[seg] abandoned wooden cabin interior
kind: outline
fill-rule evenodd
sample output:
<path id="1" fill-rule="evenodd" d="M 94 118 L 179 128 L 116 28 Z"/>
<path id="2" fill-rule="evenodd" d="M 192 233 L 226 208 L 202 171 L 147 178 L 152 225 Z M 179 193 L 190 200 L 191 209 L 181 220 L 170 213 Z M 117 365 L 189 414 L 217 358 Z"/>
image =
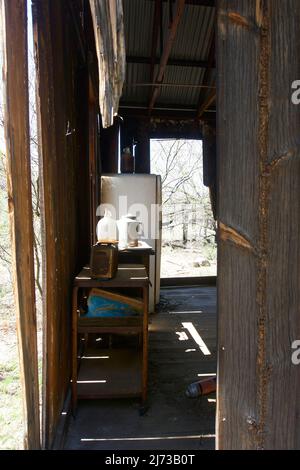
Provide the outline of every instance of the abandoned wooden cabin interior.
<path id="1" fill-rule="evenodd" d="M 41 425 L 40 415 L 34 284 L 34 267 L 29 134 L 27 8 L 23 0 L 3 0 L 6 112 L 6 136 L 8 153 L 9 199 L 13 239 L 15 287 L 24 404 L 25 444 L 26 448 L 103 449 L 300 449 L 300 369 L 292 361 L 292 342 L 300 338 L 300 259 L 299 241 L 300 209 L 299 108 L 291 103 L 291 86 L 299 72 L 300 4 L 298 0 L 74 0 L 31 0 L 37 84 L 37 110 L 39 134 L 43 248 L 43 362 Z M 110 372 L 105 362 L 114 349 L 110 324 L 103 322 L 100 331 L 93 322 L 86 326 L 77 319 L 79 292 L 85 297 L 88 288 L 105 288 L 105 282 L 91 279 L 89 270 L 78 275 L 89 262 L 92 247 L 96 241 L 97 209 L 106 196 L 102 187 L 123 180 L 126 190 L 138 197 L 150 178 L 150 139 L 159 138 L 202 139 L 204 172 L 218 226 L 218 259 L 217 290 L 214 279 L 165 283 L 161 291 L 168 307 L 149 310 L 149 270 L 155 269 L 152 297 L 154 304 L 159 302 L 159 242 L 148 252 L 156 267 L 139 262 L 120 269 L 109 285 L 122 290 L 118 295 L 130 296 L 130 287 L 143 291 L 143 300 L 135 300 L 143 313 L 142 323 L 118 324 L 117 354 L 109 366 L 114 369 L 114 392 L 96 400 L 81 400 L 79 388 L 95 382 L 99 390 Z M 186 386 L 197 379 L 217 376 L 217 393 L 192 400 L 185 396 Z M 98 381 L 88 375 L 77 378 L 77 343 L 82 350 L 89 367 L 97 353 L 97 368 L 102 372 Z M 118 176 L 120 149 L 135 146 L 135 175 Z M 133 395 L 142 395 L 143 405 L 127 391 L 138 377 L 131 369 L 132 355 L 123 352 L 125 342 L 131 343 L 143 375 Z M 184 327 L 202 336 L 181 343 Z M 128 397 L 119 399 L 118 390 Z M 108 344 L 98 346 L 97 338 Z"/>

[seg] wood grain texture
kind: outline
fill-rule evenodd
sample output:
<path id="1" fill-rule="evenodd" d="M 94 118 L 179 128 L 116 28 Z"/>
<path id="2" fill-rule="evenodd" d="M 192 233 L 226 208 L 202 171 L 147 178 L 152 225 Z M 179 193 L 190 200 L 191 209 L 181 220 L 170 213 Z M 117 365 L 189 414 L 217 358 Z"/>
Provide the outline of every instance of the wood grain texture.
<path id="1" fill-rule="evenodd" d="M 218 285 L 218 342 L 219 350 L 218 373 L 217 428 L 217 444 L 219 449 L 247 449 L 255 447 L 254 436 L 248 423 L 257 420 L 256 380 L 257 328 L 258 307 L 256 303 L 256 281 L 258 273 L 256 262 L 252 254 L 227 242 L 220 241 L 219 246 Z"/>
<path id="2" fill-rule="evenodd" d="M 117 0 L 89 0 L 90 8 L 94 26 L 95 40 L 98 57 L 99 77 L 100 75 L 99 88 L 99 101 L 101 112 L 103 128 L 106 128 L 113 125 L 114 117 L 117 113 L 119 104 L 119 100 L 122 93 L 123 84 L 125 79 L 125 67 L 126 61 L 123 18 L 123 5 L 121 1 Z"/>
<path id="3" fill-rule="evenodd" d="M 147 287 L 149 284 L 149 279 L 147 274 L 146 269 L 143 265 L 119 264 L 117 273 L 115 277 L 111 279 L 92 279 L 90 275 L 90 268 L 86 267 L 77 275 L 74 281 L 74 286 L 85 287 L 96 287 L 106 288 L 123 287 L 133 288 L 136 287 Z"/>
<path id="4" fill-rule="evenodd" d="M 88 128 L 89 117 L 88 110 L 89 91 L 88 84 L 87 69 L 82 62 L 82 54 L 74 22 L 68 2 L 35 0 L 33 4 L 34 36 L 37 61 L 37 83 L 39 129 L 41 181 L 42 192 L 44 291 L 44 339 L 43 400 L 43 446 L 50 448 L 69 383 L 71 371 L 71 306 L 73 278 L 81 267 L 88 259 L 90 246 Z M 75 8 L 78 16 L 81 10 Z M 76 24 L 82 24 L 79 17 Z"/>
<path id="5" fill-rule="evenodd" d="M 233 23 L 228 17 L 228 13 L 237 11 L 247 18 L 255 18 L 255 1 L 232 1 L 219 1 L 218 24 L 218 77 L 219 83 L 218 112 L 218 144 L 220 155 L 218 163 L 219 183 L 219 198 L 218 205 L 219 219 L 226 225 L 242 231 L 248 240 L 255 242 L 258 238 L 258 193 L 259 157 L 257 145 L 258 121 L 258 102 L 257 98 L 259 93 L 258 73 L 259 69 L 259 35 L 255 29 L 244 28 L 238 24 Z"/>
<path id="6" fill-rule="evenodd" d="M 291 343 L 300 337 L 299 305 L 300 263 L 299 237 L 300 221 L 300 168 L 298 131 L 300 122 L 300 109 L 291 103 L 291 83 L 298 78 L 299 62 L 300 5 L 298 1 L 263 0 L 259 1 L 220 0 L 218 15 L 218 59 L 219 73 L 218 126 L 219 140 L 218 161 L 219 221 L 234 230 L 234 237 L 220 237 L 218 294 L 219 312 L 219 370 L 217 423 L 218 431 L 218 449 L 300 449 L 299 408 L 300 371 L 291 361 Z M 248 240 L 250 249 L 238 244 L 237 240 Z"/>
<path id="7" fill-rule="evenodd" d="M 270 24 L 271 55 L 270 62 L 270 86 L 271 94 L 268 150 L 269 174 L 268 242 L 269 256 L 267 267 L 267 297 L 266 301 L 269 330 L 266 341 L 266 359 L 269 370 L 267 414 L 267 427 L 273 431 L 266 434 L 266 447 L 282 449 L 300 449 L 300 368 L 291 363 L 291 345 L 293 341 L 300 338 L 300 248 L 299 244 L 300 222 L 300 149 L 299 145 L 300 107 L 291 104 L 291 84 L 295 79 L 299 79 L 300 65 L 299 51 L 300 41 L 300 3 L 296 0 L 289 0 L 282 2 L 275 0 L 272 4 Z"/>
<path id="8" fill-rule="evenodd" d="M 29 107 L 28 84 L 28 65 L 27 22 L 26 2 L 19 0 L 1 0 L 2 11 L 3 53 L 4 63 L 3 67 L 4 87 L 6 147 L 7 153 L 8 194 L 10 225 L 11 229 L 13 262 L 12 266 L 16 313 L 24 416 L 24 443 L 25 449 L 40 449 L 39 391 L 38 372 L 37 340 L 33 238 L 33 227 L 31 181 L 30 156 Z"/>

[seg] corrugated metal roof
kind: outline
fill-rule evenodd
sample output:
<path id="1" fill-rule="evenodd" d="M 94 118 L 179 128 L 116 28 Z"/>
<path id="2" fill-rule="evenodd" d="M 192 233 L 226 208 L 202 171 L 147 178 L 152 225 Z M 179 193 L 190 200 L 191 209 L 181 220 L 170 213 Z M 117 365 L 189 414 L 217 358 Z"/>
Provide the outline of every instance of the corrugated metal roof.
<path id="1" fill-rule="evenodd" d="M 151 43 L 155 2 L 147 0 L 123 0 L 124 17 L 125 27 L 125 38 L 127 54 L 137 56 L 145 56 L 150 57 L 151 51 Z"/>
<path id="2" fill-rule="evenodd" d="M 190 87 L 163 87 L 162 92 L 156 101 L 165 104 L 173 104 L 192 107 L 196 107 L 200 90 L 200 88 Z M 164 81 L 167 83 L 175 83 L 198 86 L 203 81 L 204 69 L 201 68 L 181 67 L 168 66 L 165 74 Z"/>
<path id="3" fill-rule="evenodd" d="M 138 84 L 145 83 L 149 81 L 149 66 L 142 64 L 128 64 L 126 72 L 126 78 L 123 90 L 123 100 L 126 99 L 126 102 L 130 103 L 145 104 L 148 98 L 149 94 L 149 88 L 144 86 L 134 86 L 134 84 Z"/>
<path id="4" fill-rule="evenodd" d="M 184 12 L 179 24 L 172 50 L 171 56 L 175 56 L 177 58 L 182 58 L 194 60 L 200 59 L 204 60 L 207 59 L 209 46 L 210 44 L 214 19 L 214 8 L 185 4 Z M 163 14 L 164 19 L 163 23 L 165 35 L 166 38 L 169 23 L 168 6 L 168 2 L 164 3 Z"/>
<path id="5" fill-rule="evenodd" d="M 215 12 L 215 8 L 186 4 L 183 15 L 180 21 L 175 40 L 171 52 L 170 59 L 183 59 L 193 61 L 207 61 L 213 33 Z M 155 0 L 123 0 L 124 8 L 126 51 L 128 56 L 150 58 Z M 155 104 L 155 108 L 168 105 L 177 105 L 183 108 L 196 108 L 198 103 L 201 89 L 196 87 L 202 84 L 205 72 L 205 68 L 168 65 L 164 77 L 164 83 L 171 84 L 193 85 L 191 87 L 167 86 L 161 87 L 159 95 Z M 127 63 L 126 79 L 121 104 L 133 104 L 147 106 L 151 87 L 141 86 L 131 86 L 135 84 L 150 83 L 150 64 Z M 169 7 L 168 2 L 163 2 L 163 20 L 164 42 L 167 38 L 169 23 Z M 215 84 L 215 73 L 212 69 L 210 84 Z M 158 43 L 157 57 L 161 56 Z"/>

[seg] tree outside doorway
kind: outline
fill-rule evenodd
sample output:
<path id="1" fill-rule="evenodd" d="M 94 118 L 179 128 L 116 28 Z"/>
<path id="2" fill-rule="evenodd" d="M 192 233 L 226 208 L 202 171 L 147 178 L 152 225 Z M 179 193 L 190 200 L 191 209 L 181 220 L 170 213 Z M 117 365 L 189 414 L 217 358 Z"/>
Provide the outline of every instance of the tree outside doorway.
<path id="1" fill-rule="evenodd" d="M 217 265 L 216 227 L 212 212 L 209 191 L 203 184 L 203 166 L 202 141 L 198 140 L 151 140 L 151 173 L 161 175 L 162 181 L 162 216 L 163 220 L 162 235 L 162 260 L 161 277 L 196 277 L 216 275 Z"/>

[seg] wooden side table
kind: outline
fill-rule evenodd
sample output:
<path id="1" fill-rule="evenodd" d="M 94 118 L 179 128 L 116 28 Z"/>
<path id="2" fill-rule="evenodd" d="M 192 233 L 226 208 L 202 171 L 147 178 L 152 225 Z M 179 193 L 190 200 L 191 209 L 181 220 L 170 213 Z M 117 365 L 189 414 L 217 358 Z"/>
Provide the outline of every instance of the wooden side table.
<path id="1" fill-rule="evenodd" d="M 134 264 L 140 264 L 145 265 L 148 276 L 150 271 L 150 256 L 155 255 L 155 252 L 151 246 L 144 242 L 143 243 L 142 247 L 137 248 L 133 247 L 128 247 L 124 249 L 119 249 L 118 255 L 119 259 L 119 263 L 129 264 L 133 263 Z"/>
<path id="2" fill-rule="evenodd" d="M 149 290 L 149 278 L 145 266 L 141 265 L 125 265 L 120 264 L 115 278 L 108 280 L 99 280 L 91 279 L 89 267 L 85 267 L 74 280 L 73 291 L 72 324 L 72 409 L 75 414 L 78 398 L 90 398 L 141 397 L 143 406 L 145 405 L 147 394 L 148 366 L 148 312 Z M 111 288 L 142 289 L 143 314 L 139 316 L 102 318 L 103 317 L 87 318 L 79 313 L 78 296 L 80 289 Z M 95 371 L 104 371 L 109 380 L 95 380 L 94 376 L 90 379 L 88 370 L 82 371 L 78 366 L 78 333 L 125 333 L 142 334 L 141 357 L 139 353 L 130 354 L 123 351 L 114 353 L 102 357 L 103 361 L 99 366 L 100 358 L 86 357 L 89 366 L 99 358 Z M 140 367 L 141 371 L 135 371 Z"/>

